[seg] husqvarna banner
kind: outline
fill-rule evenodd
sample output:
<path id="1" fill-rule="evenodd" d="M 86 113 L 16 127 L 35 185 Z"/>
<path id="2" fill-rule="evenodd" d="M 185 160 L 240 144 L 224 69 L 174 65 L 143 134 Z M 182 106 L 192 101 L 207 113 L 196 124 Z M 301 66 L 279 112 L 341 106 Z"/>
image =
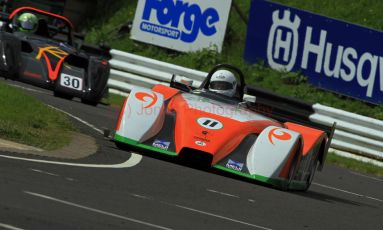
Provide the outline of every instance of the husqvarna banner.
<path id="1" fill-rule="evenodd" d="M 231 0 L 146 0 L 139 0 L 134 20 L 131 34 L 131 38 L 139 41 L 172 49 L 184 52 L 198 51 L 204 48 L 208 48 L 216 46 L 219 52 L 221 51 L 223 42 L 225 35 L 227 23 L 231 5 Z"/>
<path id="2" fill-rule="evenodd" d="M 245 58 L 249 62 L 254 63 L 262 59 L 274 69 L 290 71 L 300 71 L 309 77 L 309 82 L 316 86 L 376 104 L 383 104 L 383 33 L 378 31 L 311 13 L 262 0 L 253 0 L 250 12 Z"/>

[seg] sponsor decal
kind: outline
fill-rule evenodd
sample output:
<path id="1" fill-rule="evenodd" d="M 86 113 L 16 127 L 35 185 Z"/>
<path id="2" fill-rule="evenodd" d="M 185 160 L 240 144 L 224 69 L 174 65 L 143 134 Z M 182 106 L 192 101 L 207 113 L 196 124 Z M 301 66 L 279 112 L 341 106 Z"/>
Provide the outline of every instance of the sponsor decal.
<path id="1" fill-rule="evenodd" d="M 304 75 L 309 77 L 309 82 L 316 86 L 376 104 L 383 104 L 383 46 L 378 46 L 383 38 L 383 32 L 356 25 L 278 4 L 272 3 L 262 0 L 253 0 L 250 14 L 246 52 L 245 56 L 246 60 L 253 63 L 260 59 L 264 59 L 274 69 L 288 71 L 301 71 Z"/>
<path id="2" fill-rule="evenodd" d="M 271 144 L 272 143 L 274 146 L 274 139 L 276 139 L 282 141 L 287 141 L 291 139 L 292 138 L 291 134 L 288 133 L 279 128 L 275 128 L 271 130 L 268 135 L 268 138 Z"/>
<path id="3" fill-rule="evenodd" d="M 156 0 L 146 0 L 142 20 L 144 20 L 141 24 L 140 29 L 145 32 L 167 37 L 173 39 L 180 40 L 187 43 L 191 43 L 195 41 L 200 33 L 204 34 L 206 36 L 213 36 L 217 31 L 216 24 L 219 22 L 220 18 L 218 11 L 213 8 L 208 8 L 203 11 L 199 5 L 180 0 L 175 1 L 171 0 L 164 0 L 160 1 Z M 153 16 L 157 19 L 158 23 L 149 23 L 150 20 Z"/>
<path id="4" fill-rule="evenodd" d="M 205 142 L 201 141 L 195 141 L 195 144 L 199 146 L 204 147 L 207 145 Z"/>
<path id="5" fill-rule="evenodd" d="M 50 46 L 46 47 L 40 47 L 36 59 L 41 60 L 42 56 L 43 57 L 46 63 L 48 74 L 49 79 L 53 81 L 57 79 L 60 69 L 65 59 L 69 54 L 58 47 L 54 46 Z"/>
<path id="6" fill-rule="evenodd" d="M 221 1 L 211 0 L 139 0 L 137 6 L 131 34 L 133 39 L 185 52 L 196 51 L 215 46 L 221 51 L 232 0 L 219 0 Z"/>
<path id="7" fill-rule="evenodd" d="M 267 58 L 270 66 L 275 69 L 282 70 L 291 71 L 295 65 L 297 52 L 298 48 L 298 38 L 299 40 L 298 30 L 301 21 L 299 17 L 295 14 L 293 21 L 290 21 L 290 11 L 285 10 L 282 18 L 279 18 L 279 10 L 273 12 L 272 16 L 273 24 L 270 30 L 269 34 L 267 52 Z M 282 41 L 282 34 L 285 33 L 286 39 Z M 284 50 L 282 59 L 281 57 L 282 49 Z M 282 62 L 278 61 L 282 60 Z"/>
<path id="8" fill-rule="evenodd" d="M 226 165 L 226 168 L 232 169 L 236 171 L 242 171 L 244 164 L 245 163 L 242 163 L 229 159 Z"/>
<path id="9" fill-rule="evenodd" d="M 60 81 L 60 85 L 64 87 L 74 89 L 80 91 L 82 90 L 83 86 L 83 79 L 78 77 L 77 77 L 62 73 L 61 76 Z"/>
<path id="10" fill-rule="evenodd" d="M 195 138 L 196 140 L 209 143 L 211 141 L 205 137 L 202 137 L 194 136 L 194 140 Z"/>
<path id="11" fill-rule="evenodd" d="M 135 94 L 135 97 L 139 100 L 147 104 L 144 107 L 145 109 L 150 108 L 155 105 L 158 100 L 158 96 L 154 93 L 139 92 Z"/>
<path id="12" fill-rule="evenodd" d="M 170 146 L 170 142 L 168 142 L 156 139 L 153 143 L 152 146 L 163 150 L 168 150 L 169 146 Z"/>
<path id="13" fill-rule="evenodd" d="M 197 118 L 197 123 L 201 126 L 207 129 L 213 130 L 217 130 L 222 129 L 224 125 L 219 121 L 215 119 L 203 117 L 198 119 Z"/>

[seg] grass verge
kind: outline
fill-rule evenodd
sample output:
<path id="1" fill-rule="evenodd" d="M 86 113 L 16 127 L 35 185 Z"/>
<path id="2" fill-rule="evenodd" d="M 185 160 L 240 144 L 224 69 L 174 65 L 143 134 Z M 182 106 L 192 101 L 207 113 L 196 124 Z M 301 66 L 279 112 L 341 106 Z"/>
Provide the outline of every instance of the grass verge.
<path id="1" fill-rule="evenodd" d="M 356 160 L 343 157 L 337 155 L 333 153 L 329 153 L 326 160 L 326 163 L 334 164 L 335 165 L 346 168 L 356 171 L 364 173 L 372 174 L 378 176 L 383 177 L 383 168 L 372 164 L 361 162 Z"/>
<path id="2" fill-rule="evenodd" d="M 119 106 L 119 107 L 123 105 L 124 102 L 126 97 L 120 95 L 109 93 L 109 95 L 105 98 L 102 99 L 101 103 L 108 105 L 110 105 Z"/>
<path id="3" fill-rule="evenodd" d="M 75 130 L 72 124 L 66 116 L 53 109 L 46 106 L 33 97 L 20 90 L 0 82 L 0 138 L 48 150 L 55 150 L 68 144 L 71 139 L 71 131 Z"/>

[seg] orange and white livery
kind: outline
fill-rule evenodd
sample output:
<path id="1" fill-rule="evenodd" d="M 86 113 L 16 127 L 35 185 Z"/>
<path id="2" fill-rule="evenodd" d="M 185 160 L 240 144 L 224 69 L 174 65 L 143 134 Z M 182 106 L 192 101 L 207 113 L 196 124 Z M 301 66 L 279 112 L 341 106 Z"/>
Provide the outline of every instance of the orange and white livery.
<path id="1" fill-rule="evenodd" d="M 319 164 L 323 164 L 327 151 L 330 138 L 324 131 L 292 123 L 282 123 L 250 110 L 247 103 L 242 101 L 243 95 L 233 99 L 218 95 L 205 89 L 206 82 L 199 89 L 189 90 L 179 90 L 185 87 L 169 87 L 162 85 L 157 85 L 150 89 L 135 87 L 126 101 L 120 115 L 114 139 L 118 147 L 125 148 L 133 147 L 181 158 L 196 164 L 207 167 L 212 167 L 245 177 L 264 182 L 286 189 L 295 189 L 306 190 L 310 185 L 316 169 Z M 243 83 L 238 87 L 244 87 Z"/>

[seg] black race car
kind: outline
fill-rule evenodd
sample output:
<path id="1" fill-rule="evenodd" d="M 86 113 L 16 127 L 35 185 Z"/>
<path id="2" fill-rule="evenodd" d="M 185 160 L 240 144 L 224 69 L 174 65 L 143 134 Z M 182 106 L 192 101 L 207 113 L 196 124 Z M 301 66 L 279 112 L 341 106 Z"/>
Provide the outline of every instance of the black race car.
<path id="1" fill-rule="evenodd" d="M 45 88 L 53 90 L 55 96 L 71 99 L 74 97 L 79 97 L 83 103 L 97 105 L 100 100 L 106 91 L 107 84 L 110 68 L 108 60 L 110 59 L 109 49 L 106 47 L 96 47 L 83 44 L 83 38 L 74 35 L 72 23 L 65 17 L 30 7 L 23 7 L 15 10 L 10 15 L 2 15 L 2 22 L 0 34 L 0 72 L 3 77 L 33 84 Z M 27 33 L 20 28 L 19 16 L 26 13 L 30 13 L 36 16 L 38 20 L 36 29 L 31 33 Z"/>

